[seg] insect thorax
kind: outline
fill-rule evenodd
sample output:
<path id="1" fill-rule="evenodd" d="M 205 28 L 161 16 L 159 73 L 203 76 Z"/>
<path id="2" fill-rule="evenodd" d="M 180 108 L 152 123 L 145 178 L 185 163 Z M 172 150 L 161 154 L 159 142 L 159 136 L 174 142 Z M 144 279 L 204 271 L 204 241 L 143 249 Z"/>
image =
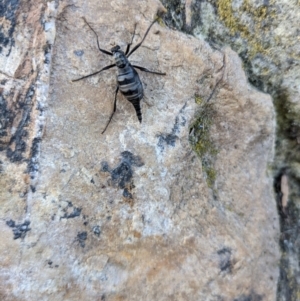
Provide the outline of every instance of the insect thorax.
<path id="1" fill-rule="evenodd" d="M 123 51 L 119 50 L 114 52 L 113 51 L 113 56 L 117 67 L 119 68 L 123 68 L 127 66 L 129 64 L 128 60 Z"/>

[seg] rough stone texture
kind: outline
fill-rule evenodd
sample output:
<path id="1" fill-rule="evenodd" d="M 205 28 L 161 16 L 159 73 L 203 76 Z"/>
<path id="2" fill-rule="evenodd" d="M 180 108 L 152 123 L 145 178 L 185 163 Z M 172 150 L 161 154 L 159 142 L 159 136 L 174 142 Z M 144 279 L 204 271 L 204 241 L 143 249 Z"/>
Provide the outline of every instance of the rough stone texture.
<path id="1" fill-rule="evenodd" d="M 0 5 L 1 28 L 0 41 L 0 135 L 0 225 L 1 232 L 0 253 L 0 300 L 25 300 L 21 293 L 17 293 L 15 288 L 23 290 L 22 285 L 26 283 L 20 277 L 19 271 L 25 270 L 25 266 L 30 263 L 26 261 L 24 239 L 30 230 L 31 211 L 29 207 L 29 201 L 34 190 L 34 184 L 37 178 L 39 149 L 39 143 L 42 135 L 44 115 L 44 103 L 48 96 L 50 47 L 54 40 L 54 33 L 50 28 L 54 29 L 54 19 L 50 16 L 54 8 L 52 4 L 47 4 L 37 1 L 31 3 L 26 1 L 2 1 Z"/>
<path id="2" fill-rule="evenodd" d="M 162 2 L 169 10 L 165 21 L 171 26 L 199 37 L 214 45 L 230 45 L 241 57 L 250 82 L 259 89 L 272 95 L 276 109 L 277 121 L 276 154 L 273 166 L 274 174 L 274 185 L 280 215 L 281 233 L 280 242 L 282 253 L 280 279 L 278 285 L 278 301 L 300 300 L 300 238 L 299 234 L 300 216 L 300 199 L 299 195 L 300 175 L 300 73 L 300 53 L 299 30 L 300 8 L 299 1 L 273 0 L 244 0 L 240 1 L 222 0 L 185 0 L 162 0 Z"/>
<path id="3" fill-rule="evenodd" d="M 24 56 L 15 69 L 5 66 L 7 52 L 2 52 L 1 63 L 4 111 L 3 120 L 7 120 L 1 152 L 1 195 L 0 292 L 1 300 L 275 300 L 277 279 L 279 274 L 278 219 L 269 168 L 273 155 L 275 121 L 274 110 L 270 96 L 257 91 L 248 84 L 238 56 L 230 49 L 214 50 L 205 42 L 158 24 L 154 25 L 145 42 L 131 57 L 131 61 L 146 68 L 167 72 L 166 77 L 139 72 L 145 89 L 143 105 L 143 123 L 139 124 L 133 108 L 123 96 L 118 96 L 117 111 L 105 135 L 100 135 L 111 113 L 116 81 L 115 69 L 73 84 L 71 80 L 100 69 L 110 63 L 110 58 L 98 51 L 94 34 L 82 20 L 83 15 L 97 32 L 103 48 L 109 49 L 116 43 L 123 47 L 128 43 L 137 23 L 135 43 L 139 41 L 162 5 L 156 0 L 141 1 L 117 0 L 112 1 L 90 1 L 35 3 L 36 11 L 25 2 L 16 7 L 14 14 L 18 21 L 11 38 L 11 55 Z M 35 87 L 17 102 L 13 92 L 26 84 Z M 47 95 L 48 66 L 54 35 L 50 89 Z M 18 160 L 10 155 L 19 139 L 24 146 L 16 152 Z M 42 122 L 45 105 L 47 109 L 45 127 Z M 19 128 L 23 128 L 18 140 L 14 139 Z M 36 23 L 29 17 L 35 11 Z"/>

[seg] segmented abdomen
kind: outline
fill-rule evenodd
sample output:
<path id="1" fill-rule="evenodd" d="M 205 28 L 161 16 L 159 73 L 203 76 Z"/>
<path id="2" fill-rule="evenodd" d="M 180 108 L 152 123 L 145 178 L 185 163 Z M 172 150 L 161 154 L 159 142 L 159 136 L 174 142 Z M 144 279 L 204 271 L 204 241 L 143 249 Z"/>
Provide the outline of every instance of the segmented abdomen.
<path id="1" fill-rule="evenodd" d="M 140 105 L 140 101 L 143 97 L 143 88 L 138 74 L 131 66 L 130 70 L 128 70 L 123 73 L 119 73 L 117 77 L 117 81 L 119 86 L 120 91 L 126 98 L 126 99 L 132 103 L 136 111 L 137 116 L 139 121 L 141 122 L 142 121 L 142 117 Z"/>

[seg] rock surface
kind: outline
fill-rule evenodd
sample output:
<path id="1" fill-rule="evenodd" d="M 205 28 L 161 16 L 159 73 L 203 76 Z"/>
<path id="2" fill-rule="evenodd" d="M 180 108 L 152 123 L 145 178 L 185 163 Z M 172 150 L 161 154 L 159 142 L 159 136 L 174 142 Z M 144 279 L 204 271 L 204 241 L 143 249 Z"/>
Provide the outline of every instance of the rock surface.
<path id="1" fill-rule="evenodd" d="M 269 168 L 273 155 L 275 123 L 274 109 L 270 96 L 257 91 L 248 84 L 238 56 L 231 49 L 214 50 L 205 42 L 175 31 L 159 24 L 154 25 L 144 43 L 130 58 L 132 63 L 166 73 L 166 77 L 139 72 L 145 91 L 142 109 L 143 123 L 139 124 L 132 105 L 122 96 L 118 95 L 117 110 L 105 134 L 101 134 L 111 113 L 116 82 L 114 69 L 75 83 L 71 80 L 98 70 L 111 63 L 111 58 L 98 51 L 95 36 L 83 20 L 84 16 L 98 34 L 103 48 L 108 49 L 117 43 L 124 48 L 130 41 L 137 23 L 134 44 L 141 40 L 148 26 L 162 7 L 159 1 L 106 0 L 85 2 L 35 3 L 35 11 L 26 4 L 18 4 L 14 12 L 16 25 L 8 43 L 2 50 L 1 56 L 2 112 L 6 127 L 1 138 L 1 197 L 0 292 L 1 300 L 275 300 L 279 256 L 278 239 L 279 227 Z M 50 89 L 48 94 L 49 61 L 52 57 Z M 7 16 L 3 19 L 13 23 Z M 6 63 L 12 55 L 11 64 Z"/>
<path id="2" fill-rule="evenodd" d="M 163 4 L 168 8 L 168 14 L 164 19 L 168 25 L 220 46 L 229 45 L 241 56 L 249 81 L 258 89 L 270 94 L 274 100 L 277 118 L 276 148 L 273 166 L 274 178 L 274 184 L 280 217 L 281 232 L 280 243 L 282 254 L 280 268 L 280 278 L 278 284 L 278 301 L 298 301 L 300 297 L 300 241 L 299 228 L 300 206 L 299 186 L 300 180 L 300 86 L 300 54 L 299 31 L 300 8 L 299 1 L 273 0 L 245 0 L 241 1 L 215 0 L 196 0 L 192 1 L 162 0 Z"/>

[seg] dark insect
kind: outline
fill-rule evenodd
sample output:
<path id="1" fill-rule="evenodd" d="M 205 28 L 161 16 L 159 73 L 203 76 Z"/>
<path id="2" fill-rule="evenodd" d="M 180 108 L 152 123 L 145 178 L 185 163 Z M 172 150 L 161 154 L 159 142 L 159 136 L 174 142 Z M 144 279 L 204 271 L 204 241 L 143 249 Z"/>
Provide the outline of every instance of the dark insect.
<path id="1" fill-rule="evenodd" d="M 161 75 L 166 75 L 166 73 L 156 72 L 140 66 L 132 65 L 128 60 L 129 56 L 141 46 L 147 35 L 153 25 L 157 20 L 157 18 L 153 21 L 147 30 L 141 42 L 134 47 L 130 51 L 130 47 L 132 44 L 135 33 L 135 30 L 131 40 L 131 41 L 127 46 L 125 53 L 122 51 L 118 45 L 114 46 L 111 50 L 111 52 L 100 48 L 98 37 L 97 33 L 95 31 L 83 17 L 85 22 L 94 33 L 96 35 L 98 48 L 101 52 L 108 55 L 113 56 L 115 63 L 107 66 L 98 71 L 80 78 L 73 80 L 73 82 L 81 80 L 97 74 L 103 71 L 111 68 L 116 66 L 118 69 L 117 82 L 117 86 L 115 91 L 115 95 L 114 106 L 113 111 L 105 128 L 102 133 L 103 134 L 106 130 L 116 110 L 117 94 L 119 90 L 125 96 L 128 101 L 132 103 L 134 107 L 139 121 L 142 122 L 142 117 L 140 105 L 140 102 L 143 97 L 143 87 L 141 81 L 137 72 L 135 68 L 145 72 Z"/>

